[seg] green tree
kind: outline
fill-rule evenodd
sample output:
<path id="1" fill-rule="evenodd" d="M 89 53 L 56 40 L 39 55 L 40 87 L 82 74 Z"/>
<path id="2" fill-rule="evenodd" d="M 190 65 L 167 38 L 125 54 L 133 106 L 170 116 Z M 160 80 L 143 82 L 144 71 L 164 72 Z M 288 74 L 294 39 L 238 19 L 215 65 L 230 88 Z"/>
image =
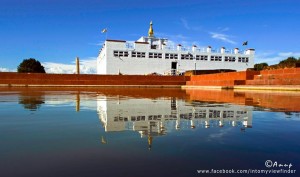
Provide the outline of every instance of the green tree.
<path id="1" fill-rule="evenodd" d="M 18 69 L 17 69 L 19 73 L 45 73 L 45 69 L 44 68 L 39 61 L 33 58 L 28 58 L 30 59 L 24 59 L 22 63 L 20 63 L 19 67 L 18 65 Z"/>
<path id="2" fill-rule="evenodd" d="M 269 65 L 266 63 L 259 63 L 254 65 L 254 69 L 257 71 L 260 71 L 267 67 Z"/>
<path id="3" fill-rule="evenodd" d="M 295 65 L 298 61 L 295 57 L 288 57 L 288 58 L 279 62 L 279 65 L 282 67 L 294 67 Z"/>

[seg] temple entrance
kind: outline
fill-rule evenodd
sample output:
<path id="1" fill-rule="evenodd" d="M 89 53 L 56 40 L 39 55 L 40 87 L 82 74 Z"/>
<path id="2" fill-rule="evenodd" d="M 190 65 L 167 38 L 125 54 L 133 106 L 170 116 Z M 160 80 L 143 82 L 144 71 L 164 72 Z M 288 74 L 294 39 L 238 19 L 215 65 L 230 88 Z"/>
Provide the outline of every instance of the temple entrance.
<path id="1" fill-rule="evenodd" d="M 177 62 L 172 62 L 171 65 L 171 75 L 176 75 L 177 67 Z"/>

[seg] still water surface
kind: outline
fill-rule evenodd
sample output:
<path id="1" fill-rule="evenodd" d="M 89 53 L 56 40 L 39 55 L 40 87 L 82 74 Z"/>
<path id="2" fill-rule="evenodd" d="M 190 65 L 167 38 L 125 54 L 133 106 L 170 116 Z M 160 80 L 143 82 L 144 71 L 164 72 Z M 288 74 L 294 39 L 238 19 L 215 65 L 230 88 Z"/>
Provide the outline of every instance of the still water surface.
<path id="1" fill-rule="evenodd" d="M 7 177 L 50 177 L 126 176 L 201 176 L 205 174 L 198 174 L 196 170 L 246 170 L 250 169 L 267 170 L 273 169 L 296 170 L 296 174 L 281 174 L 276 176 L 300 176 L 300 93 L 211 91 L 170 89 L 106 88 L 83 89 L 67 88 L 63 89 L 45 88 L 13 88 L 9 89 L 1 88 L 0 93 L 0 176 Z M 282 164 L 292 164 L 291 168 L 274 166 L 269 168 L 264 164 L 268 160 Z M 224 174 L 207 174 L 204 176 L 227 176 Z M 267 176 L 262 174 L 250 174 L 246 176 Z M 227 174 L 229 176 L 245 176 L 240 174 Z"/>

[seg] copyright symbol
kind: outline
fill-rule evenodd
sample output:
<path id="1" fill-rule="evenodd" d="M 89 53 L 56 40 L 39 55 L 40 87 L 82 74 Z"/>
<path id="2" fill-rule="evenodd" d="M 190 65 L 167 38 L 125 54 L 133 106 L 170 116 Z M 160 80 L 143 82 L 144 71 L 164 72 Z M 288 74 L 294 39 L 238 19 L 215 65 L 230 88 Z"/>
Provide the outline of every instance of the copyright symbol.
<path id="1" fill-rule="evenodd" d="M 271 160 L 266 160 L 265 165 L 268 169 L 269 168 L 272 167 L 273 163 Z"/>

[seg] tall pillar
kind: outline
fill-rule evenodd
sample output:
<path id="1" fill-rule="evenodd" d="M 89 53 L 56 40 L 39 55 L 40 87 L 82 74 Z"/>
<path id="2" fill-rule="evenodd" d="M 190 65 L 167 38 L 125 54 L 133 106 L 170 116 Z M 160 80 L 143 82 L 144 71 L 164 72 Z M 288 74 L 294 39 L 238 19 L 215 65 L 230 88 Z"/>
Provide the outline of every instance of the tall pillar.
<path id="1" fill-rule="evenodd" d="M 76 95 L 76 112 L 79 112 L 80 110 L 80 91 L 78 91 Z"/>
<path id="2" fill-rule="evenodd" d="M 76 57 L 76 74 L 80 74 L 80 70 L 79 61 L 79 57 Z"/>

